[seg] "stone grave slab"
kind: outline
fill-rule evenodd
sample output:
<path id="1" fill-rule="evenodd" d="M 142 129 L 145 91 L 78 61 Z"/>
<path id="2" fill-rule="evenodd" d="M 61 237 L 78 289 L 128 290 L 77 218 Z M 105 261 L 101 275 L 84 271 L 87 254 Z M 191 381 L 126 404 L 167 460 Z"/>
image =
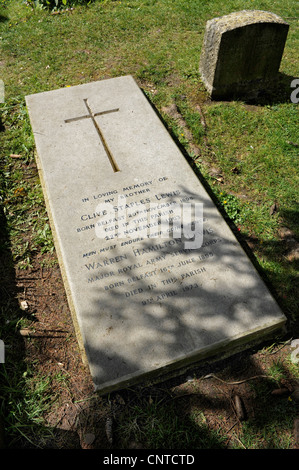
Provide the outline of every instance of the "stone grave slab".
<path id="1" fill-rule="evenodd" d="M 283 328 L 286 319 L 232 232 L 143 93 L 130 75 L 26 96 L 26 100 L 36 144 L 37 162 L 66 291 L 84 360 L 89 366 L 96 390 L 103 394 L 142 381 L 163 379 L 166 374 L 175 374 L 199 361 L 222 357 L 275 334 Z"/>
<path id="2" fill-rule="evenodd" d="M 257 10 L 244 10 L 209 20 L 206 24 L 204 39 L 200 60 L 199 70 L 203 81 L 212 99 L 247 97 L 253 96 L 267 86 L 277 78 L 286 40 L 289 26 L 283 19 L 274 13 Z"/>

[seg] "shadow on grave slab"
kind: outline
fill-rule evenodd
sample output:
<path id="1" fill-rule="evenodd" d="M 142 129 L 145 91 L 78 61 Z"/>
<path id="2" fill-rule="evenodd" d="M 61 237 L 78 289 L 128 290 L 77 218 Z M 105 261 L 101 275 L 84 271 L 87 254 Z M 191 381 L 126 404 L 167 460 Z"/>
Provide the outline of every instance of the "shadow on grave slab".
<path id="1" fill-rule="evenodd" d="M 196 288 L 190 288 L 187 293 L 181 289 L 182 280 L 176 278 L 174 286 L 156 285 L 152 294 L 148 291 L 150 280 L 141 277 L 138 281 L 138 292 L 148 295 L 149 299 L 141 308 L 138 295 L 128 295 L 128 299 L 124 302 L 123 292 L 113 288 L 106 292 L 94 286 L 90 293 L 90 300 L 94 305 L 90 312 L 83 312 L 81 318 L 84 332 L 88 338 L 85 345 L 95 383 L 101 388 L 102 384 L 107 384 L 107 390 L 130 385 L 137 380 L 153 379 L 176 369 L 180 370 L 208 357 L 218 356 L 222 357 L 236 348 L 246 348 L 248 344 L 261 341 L 274 331 L 266 325 L 274 320 L 280 323 L 280 318 L 271 316 L 273 305 L 270 293 L 265 290 L 263 281 L 254 273 L 253 277 L 247 273 L 254 269 L 245 253 L 241 257 L 236 245 L 223 237 L 217 248 L 217 256 L 208 260 L 212 273 L 222 269 L 224 274 L 220 281 L 222 287 L 217 290 L 213 288 L 211 274 L 207 283 L 201 283 L 200 277 L 188 279 L 188 284 L 196 280 Z M 157 239 L 154 257 L 166 256 L 169 263 L 174 263 L 180 246 L 175 243 L 171 245 L 160 245 Z M 216 215 L 208 198 L 204 203 L 204 215 L 209 221 Z M 127 265 L 134 265 L 136 258 L 133 253 L 127 253 Z M 182 187 L 182 193 L 195 197 L 187 188 Z M 240 284 L 236 281 L 242 277 L 246 282 Z M 190 257 L 195 256 L 195 250 L 190 250 Z M 128 274 L 123 272 L 123 280 L 127 280 Z M 138 257 L 142 250 L 142 244 L 138 249 Z M 100 328 L 96 325 L 100 317 Z M 259 317 L 262 310 L 263 322 Z M 205 266 L 201 262 L 195 266 Z M 149 248 L 146 242 L 143 247 Z M 186 267 L 187 274 L 190 267 Z M 100 273 L 104 274 L 105 268 Z"/>

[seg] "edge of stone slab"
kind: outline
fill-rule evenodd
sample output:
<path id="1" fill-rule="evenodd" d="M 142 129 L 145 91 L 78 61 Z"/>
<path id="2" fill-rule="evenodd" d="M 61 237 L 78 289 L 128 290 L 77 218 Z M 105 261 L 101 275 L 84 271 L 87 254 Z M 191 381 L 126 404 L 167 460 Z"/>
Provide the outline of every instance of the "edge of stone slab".
<path id="1" fill-rule="evenodd" d="M 35 156 L 39 177 L 41 184 L 47 212 L 51 228 L 54 244 L 62 278 L 65 290 L 75 332 L 83 364 L 85 367 L 89 368 L 89 364 L 86 353 L 83 340 L 78 322 L 76 313 L 74 305 L 72 300 L 70 287 L 68 282 L 65 268 L 58 238 L 52 214 L 51 207 L 49 200 L 46 186 L 43 174 L 43 171 L 40 159 L 37 151 L 35 151 Z"/>
<path id="2" fill-rule="evenodd" d="M 79 324 L 75 307 L 72 298 L 71 291 L 66 271 L 63 260 L 62 251 L 61 253 L 59 238 L 55 226 L 54 220 L 48 195 L 47 187 L 44 176 L 42 163 L 39 157 L 38 151 L 35 143 L 35 150 L 34 154 L 39 176 L 48 217 L 50 225 L 57 257 L 67 299 L 78 345 L 83 365 L 90 371 L 90 367 L 86 351 L 84 346 L 85 342 Z M 33 97 L 43 94 L 51 93 L 55 92 L 59 93 L 67 89 L 68 88 L 59 88 L 52 90 L 48 90 L 43 92 L 33 93 L 25 96 L 26 106 L 30 117 L 30 102 Z M 115 79 L 125 79 L 134 81 L 136 83 L 135 78 L 129 74 L 124 76 L 115 77 Z M 71 86 L 73 87 L 84 87 L 90 84 L 88 83 Z M 110 80 L 110 78 L 102 80 L 97 80 L 91 83 L 95 83 L 99 81 Z"/>
<path id="3" fill-rule="evenodd" d="M 80 329 L 75 308 L 72 300 L 70 288 L 64 264 L 59 242 L 59 238 L 56 231 L 51 209 L 51 205 L 48 197 L 47 188 L 44 178 L 42 164 L 36 149 L 35 154 L 36 162 L 46 207 L 53 236 L 54 243 L 70 311 L 83 364 L 89 369 L 95 385 L 95 390 L 101 394 L 105 394 L 117 390 L 142 382 L 150 380 L 162 381 L 166 380 L 166 375 L 176 376 L 182 374 L 182 369 L 186 369 L 198 366 L 198 361 L 210 360 L 214 362 L 228 356 L 230 356 L 239 350 L 244 350 L 250 348 L 254 344 L 262 342 L 275 332 L 282 330 L 287 320 L 283 313 L 274 320 L 264 325 L 262 328 L 258 327 L 238 336 L 220 342 L 202 349 L 201 351 L 194 352 L 190 355 L 182 357 L 157 369 L 149 370 L 143 373 L 137 372 L 128 375 L 119 380 L 114 380 L 98 386 L 95 379 L 92 375 L 84 344 L 85 342 Z M 124 77 L 129 77 L 136 83 L 134 79 L 130 74 Z M 85 84 L 76 86 L 84 86 Z M 220 358 L 218 354 L 222 354 Z M 248 255 L 244 252 L 247 257 Z"/>
<path id="4" fill-rule="evenodd" d="M 101 396 L 143 383 L 144 387 L 157 383 L 166 381 L 184 374 L 191 369 L 196 369 L 205 365 L 215 363 L 228 358 L 238 353 L 245 351 L 266 341 L 273 338 L 274 335 L 281 336 L 286 333 L 286 318 L 283 313 L 279 318 L 265 325 L 262 329 L 258 327 L 253 329 L 245 334 L 240 334 L 232 338 L 226 339 L 206 347 L 199 351 L 176 360 L 157 369 L 152 369 L 142 373 L 136 372 L 128 375 L 119 380 L 115 379 L 102 385 L 98 385 L 94 383 L 96 392 Z"/>
<path id="5" fill-rule="evenodd" d="M 87 87 L 91 85 L 95 85 L 99 82 L 103 82 L 111 80 L 130 80 L 134 82 L 140 88 L 135 79 L 133 75 L 129 74 L 126 74 L 115 77 L 105 78 L 96 80 L 92 80 L 91 82 L 77 84 L 77 85 L 66 86 L 38 92 L 34 93 L 31 93 L 25 96 L 25 98 L 27 106 L 30 105 L 30 101 L 35 97 L 46 94 L 51 93 L 51 94 L 56 93 L 62 93 L 73 88 L 82 88 Z"/>

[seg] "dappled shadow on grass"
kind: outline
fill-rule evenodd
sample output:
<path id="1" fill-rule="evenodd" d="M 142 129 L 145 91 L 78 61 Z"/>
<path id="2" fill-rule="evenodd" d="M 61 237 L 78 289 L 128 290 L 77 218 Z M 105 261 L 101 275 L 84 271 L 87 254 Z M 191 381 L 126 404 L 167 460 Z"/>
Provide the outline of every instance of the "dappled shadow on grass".
<path id="1" fill-rule="evenodd" d="M 298 337 L 299 333 L 299 305 L 298 301 L 299 281 L 297 273 L 299 268 L 299 249 L 298 232 L 299 210 L 278 209 L 279 227 L 277 237 L 269 240 L 262 240 L 262 244 L 257 237 L 251 236 L 244 237 L 243 242 L 247 247 L 247 252 L 253 256 L 253 252 L 256 252 L 255 263 L 269 288 L 288 318 L 288 330 L 293 337 Z M 260 265 L 258 258 L 263 259 L 263 266 Z M 279 269 L 276 267 L 279 263 Z"/>
<path id="2" fill-rule="evenodd" d="M 42 437 L 50 434 L 41 423 L 41 411 L 47 404 L 46 391 L 43 386 L 48 383 L 48 378 L 39 377 L 34 367 L 34 358 L 28 354 L 28 344 L 35 341 L 21 334 L 22 326 L 34 322 L 34 303 L 28 288 L 31 278 L 27 270 L 22 271 L 22 277 L 20 283 L 20 273 L 16 266 L 16 261 L 13 257 L 13 253 L 11 237 L 16 233 L 8 224 L 5 211 L 9 206 L 10 216 L 15 208 L 6 191 L 8 184 L 3 159 L 0 168 L 0 302 L 0 339 L 5 343 L 5 363 L 0 365 L 0 425 L 3 429 L 3 440 L 0 444 L 5 448 L 36 448 L 41 447 Z M 23 231 L 23 237 L 18 237 L 18 245 L 26 244 L 29 232 Z M 22 309 L 20 302 L 26 299 L 26 305 Z M 11 174 L 14 169 L 10 168 Z"/>
<path id="3" fill-rule="evenodd" d="M 298 229 L 299 225 L 299 203 L 296 204 L 296 208 L 297 210 L 284 209 L 280 210 L 280 215 L 283 220 L 283 224 L 281 225 L 284 225 L 289 228 L 294 232 L 295 237 L 298 237 L 299 233 Z"/>
<path id="4" fill-rule="evenodd" d="M 271 366 L 270 355 L 263 358 L 263 369 L 259 367 L 253 356 L 256 351 L 252 350 L 235 355 L 227 360 L 192 369 L 186 374 L 153 385 L 131 387 L 111 394 L 101 399 L 95 395 L 92 401 L 88 401 L 81 407 L 79 403 L 68 403 L 75 410 L 74 426 L 61 427 L 59 422 L 55 427 L 48 429 L 48 439 L 33 439 L 33 445 L 25 441 L 20 448 L 33 448 L 39 446 L 44 449 L 87 449 L 112 451 L 117 450 L 130 451 L 132 455 L 138 455 L 138 449 L 144 449 L 154 455 L 159 450 L 187 450 L 241 448 L 293 448 L 292 426 L 299 406 L 286 395 L 279 397 L 272 395 L 272 391 L 283 385 L 291 386 L 294 381 L 286 367 L 280 366 L 279 373 L 284 376 L 283 380 L 275 380 L 264 371 L 265 363 Z M 236 394 L 242 399 L 245 420 L 238 419 L 233 403 L 233 399 Z M 90 445 L 84 445 L 84 437 L 87 433 L 92 433 L 94 439 Z M 36 437 L 43 428 L 35 426 Z M 107 424 L 108 418 L 111 424 L 109 434 Z M 237 384 L 233 385 L 221 382 L 218 378 L 227 382 Z M 211 374 L 215 376 L 205 378 Z"/>
<path id="5" fill-rule="evenodd" d="M 114 415 L 114 442 L 112 448 L 125 449 L 131 448 L 154 449 L 169 449 L 173 450 L 180 449 L 186 450 L 205 449 L 220 449 L 225 448 L 224 437 L 218 434 L 216 429 L 210 428 L 201 415 L 197 417 L 195 412 L 193 420 L 190 405 L 190 399 L 192 395 L 181 397 L 172 395 L 169 389 L 154 386 L 150 388 L 134 391 L 127 391 L 123 405 L 116 405 Z M 214 410 L 221 408 L 221 404 L 215 401 L 211 406 Z M 204 408 L 199 407 L 198 416 Z M 115 400 L 112 395 L 111 400 Z"/>
<path id="6" fill-rule="evenodd" d="M 273 240 L 263 241 L 262 245 L 258 240 L 251 237 L 246 237 L 247 243 L 256 249 L 257 255 L 259 258 L 263 259 L 264 265 L 261 271 L 264 278 L 272 290 L 272 294 L 280 304 L 288 319 L 288 330 L 291 335 L 296 338 L 299 334 L 299 318 L 298 314 L 299 310 L 298 297 L 299 284 L 297 275 L 299 266 L 298 251 L 298 243 L 294 238 L 288 239 Z M 277 263 L 281 265 L 277 270 Z"/>
<path id="7" fill-rule="evenodd" d="M 19 291 L 17 287 L 13 260 L 11 253 L 10 244 L 6 220 L 2 207 L 0 205 L 0 276 L 1 280 L 0 289 L 0 339 L 5 343 L 5 363 L 0 365 L 0 394 L 1 398 L 0 409 L 0 420 L 5 428 L 9 428 L 14 432 L 14 421 L 13 414 L 15 410 L 11 409 L 18 400 L 22 401 L 23 373 L 27 370 L 24 362 L 25 356 L 24 340 L 16 332 L 16 326 L 20 318 L 23 317 L 25 312 L 21 311 L 17 298 Z M 7 437 L 4 432 L 4 443 L 6 443 Z M 17 401 L 11 400 L 12 394 Z"/>
<path id="8" fill-rule="evenodd" d="M 9 18 L 3 15 L 0 15 L 0 23 L 5 22 L 9 20 Z"/>
<path id="9" fill-rule="evenodd" d="M 137 442 L 140 448 L 163 449 L 193 449 L 256 448 L 274 448 L 293 447 L 292 432 L 293 423 L 299 406 L 289 398 L 294 380 L 287 367 L 280 365 L 279 370 L 282 379 L 272 377 L 265 373 L 254 356 L 255 350 L 237 354 L 231 358 L 190 370 L 188 375 L 181 376 L 150 387 L 135 387 L 110 395 L 109 399 L 114 407 L 115 421 L 114 425 L 115 437 L 114 447 L 127 448 Z M 272 395 L 272 391 L 282 385 L 290 387 L 290 393 L 280 397 Z M 234 400 L 235 396 L 239 397 L 242 403 L 243 417 L 238 415 Z M 263 366 L 270 366 L 277 356 L 263 356 Z M 121 405 L 120 396 L 123 401 Z"/>
<path id="10" fill-rule="evenodd" d="M 4 132 L 5 130 L 5 126 L 3 124 L 1 117 L 0 118 L 0 132 Z"/>

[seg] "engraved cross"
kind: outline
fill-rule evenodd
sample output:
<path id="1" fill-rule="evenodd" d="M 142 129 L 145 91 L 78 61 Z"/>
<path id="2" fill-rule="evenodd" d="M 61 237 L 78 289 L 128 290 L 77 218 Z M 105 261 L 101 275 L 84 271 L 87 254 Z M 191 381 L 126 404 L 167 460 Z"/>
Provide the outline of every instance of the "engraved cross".
<path id="1" fill-rule="evenodd" d="M 120 170 L 108 146 L 101 130 L 95 118 L 97 116 L 119 111 L 119 108 L 93 113 L 87 101 L 87 99 L 83 99 L 84 102 L 88 112 L 88 114 L 81 116 L 73 118 L 67 119 L 66 118 L 65 123 L 69 123 L 75 121 L 87 118 L 91 118 L 91 119 L 98 134 L 108 157 L 110 163 L 114 172 L 116 172 L 120 171 Z"/>

